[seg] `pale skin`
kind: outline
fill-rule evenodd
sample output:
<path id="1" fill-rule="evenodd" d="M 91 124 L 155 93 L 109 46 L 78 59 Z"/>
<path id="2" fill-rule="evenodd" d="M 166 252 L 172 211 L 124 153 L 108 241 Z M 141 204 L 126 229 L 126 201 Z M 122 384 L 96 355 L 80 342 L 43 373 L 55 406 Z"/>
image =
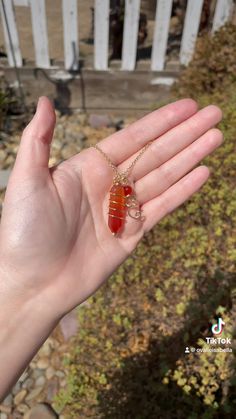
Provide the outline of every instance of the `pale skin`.
<path id="1" fill-rule="evenodd" d="M 50 148 L 55 122 L 55 112 L 47 97 L 41 97 L 34 117 L 23 133 L 14 167 L 10 177 L 5 197 L 0 227 L 0 380 L 0 399 L 4 398 L 61 318 L 68 312 L 91 296 L 130 254 L 144 235 L 164 217 L 192 196 L 208 180 L 209 172 L 207 167 L 198 165 L 203 158 L 213 152 L 222 142 L 222 132 L 214 126 L 222 119 L 221 110 L 212 104 L 199 111 L 196 102 L 190 99 L 184 99 L 160 108 L 122 130 L 99 142 L 99 146 L 121 170 L 125 170 L 147 142 L 154 141 L 134 167 L 131 176 L 145 219 L 142 223 L 129 218 L 122 233 L 118 237 L 113 236 L 107 226 L 107 206 L 108 192 L 112 182 L 112 170 L 96 149 L 89 148 L 49 170 L 48 164 Z"/>

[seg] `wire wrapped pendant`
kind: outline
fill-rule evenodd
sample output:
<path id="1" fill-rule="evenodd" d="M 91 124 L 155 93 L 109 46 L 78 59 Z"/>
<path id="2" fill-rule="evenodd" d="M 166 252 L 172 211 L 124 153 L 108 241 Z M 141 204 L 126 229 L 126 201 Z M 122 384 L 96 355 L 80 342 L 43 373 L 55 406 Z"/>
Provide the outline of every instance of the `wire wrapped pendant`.
<path id="1" fill-rule="evenodd" d="M 125 184 L 115 183 L 111 188 L 110 192 L 109 203 L 108 221 L 108 225 L 113 235 L 115 235 L 123 229 L 125 222 L 127 214 L 131 217 L 138 220 L 143 220 L 141 213 L 140 206 L 134 194 L 133 189 L 130 185 Z"/>
<path id="2" fill-rule="evenodd" d="M 108 225 L 113 235 L 115 235 L 123 229 L 125 222 L 127 214 L 131 217 L 135 219 L 140 221 L 144 221 L 145 217 L 142 216 L 142 211 L 139 203 L 136 198 L 135 193 L 129 183 L 130 183 L 128 178 L 133 168 L 137 162 L 153 141 L 150 141 L 141 149 L 136 157 L 130 165 L 124 172 L 120 172 L 107 154 L 97 145 L 90 146 L 97 149 L 107 162 L 112 169 L 115 174 L 113 180 L 113 184 L 110 190 L 109 204 L 108 219 Z"/>

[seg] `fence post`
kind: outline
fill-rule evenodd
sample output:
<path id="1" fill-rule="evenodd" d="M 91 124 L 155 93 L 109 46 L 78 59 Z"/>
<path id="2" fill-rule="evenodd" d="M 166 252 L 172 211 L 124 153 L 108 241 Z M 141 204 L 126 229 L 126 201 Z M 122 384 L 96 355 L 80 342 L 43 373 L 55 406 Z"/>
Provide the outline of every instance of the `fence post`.
<path id="1" fill-rule="evenodd" d="M 151 67 L 152 71 L 159 71 L 163 70 L 165 61 L 166 50 L 168 38 L 168 33 L 170 21 L 173 0 L 159 0 L 157 4 L 155 23 L 154 36 L 152 48 Z"/>
<path id="2" fill-rule="evenodd" d="M 32 27 L 34 46 L 35 50 L 35 54 L 36 66 L 43 68 L 50 68 L 50 63 L 48 49 L 48 39 L 46 22 L 45 5 L 45 0 L 30 0 L 31 9 Z"/>
<path id="3" fill-rule="evenodd" d="M 217 30 L 223 25 L 226 23 L 230 16 L 233 8 L 233 1 L 231 0 L 218 0 L 216 6 L 213 22 L 212 31 L 213 32 Z"/>
<path id="4" fill-rule="evenodd" d="M 189 65 L 188 64 L 192 57 L 194 50 L 196 40 L 199 28 L 200 21 L 202 8 L 203 4 L 203 0 L 188 0 L 186 14 L 184 24 L 183 34 L 182 39 L 180 51 L 180 63 L 185 65 Z"/>
<path id="5" fill-rule="evenodd" d="M 18 33 L 16 24 L 15 15 L 13 4 L 13 0 L 0 0 L 0 9 L 3 27 L 4 36 L 9 66 L 14 67 L 14 66 L 21 67 L 22 65 L 22 58 L 20 49 Z M 10 38 L 8 37 L 10 33 Z"/>
<path id="6" fill-rule="evenodd" d="M 94 34 L 94 44 L 95 48 L 94 57 L 94 66 L 96 70 L 107 70 L 108 66 L 108 58 L 109 36 L 109 0 L 95 0 L 95 11 Z"/>
<path id="7" fill-rule="evenodd" d="M 130 71 L 134 70 L 136 62 L 137 49 L 138 37 L 139 19 L 140 9 L 140 0 L 125 0 L 125 13 L 123 34 L 122 57 L 122 65 L 121 69 Z"/>
<path id="8" fill-rule="evenodd" d="M 78 30 L 77 7 L 77 0 L 62 0 L 63 24 L 64 48 L 64 56 L 65 68 L 68 70 L 77 70 L 79 66 L 79 57 Z"/>

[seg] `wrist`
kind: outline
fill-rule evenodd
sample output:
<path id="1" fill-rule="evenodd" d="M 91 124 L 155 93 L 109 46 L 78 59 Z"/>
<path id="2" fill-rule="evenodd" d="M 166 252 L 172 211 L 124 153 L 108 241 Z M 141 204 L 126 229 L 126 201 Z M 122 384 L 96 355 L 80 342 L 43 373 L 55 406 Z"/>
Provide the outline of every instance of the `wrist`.
<path id="1" fill-rule="evenodd" d="M 46 290 L 39 287 L 37 288 L 37 279 L 33 278 L 29 280 L 24 277 L 18 272 L 2 263 L 0 265 L 0 305 L 3 312 L 4 306 L 8 312 L 9 308 L 16 313 L 16 307 L 21 314 L 28 312 L 37 319 L 39 313 L 41 318 L 43 317 L 45 323 L 57 323 L 60 319 L 61 316 L 57 309 L 56 305 L 50 300 L 50 302 Z"/>
<path id="2" fill-rule="evenodd" d="M 26 334 L 30 335 L 32 330 L 37 331 L 48 333 L 54 328 L 60 319 L 51 303 L 39 292 L 36 294 L 29 290 L 24 290 L 24 287 L 19 286 L 19 278 L 13 276 L 9 279 L 9 272 L 7 272 L 0 267 L 0 308 L 1 306 L 0 315 L 0 340 L 4 335 L 9 337 L 21 328 L 25 330 L 28 325 L 29 327 Z"/>
<path id="3" fill-rule="evenodd" d="M 0 313 L 0 368 L 1 372 L 0 389 L 0 400 L 4 397 L 17 380 L 57 324 L 59 319 L 55 314 L 51 307 L 48 307 L 47 302 L 39 295 L 30 297 L 29 295 L 23 297 L 22 293 L 14 291 L 14 289 L 9 290 L 9 284 L 6 284 L 4 275 L 0 279 L 0 304 L 1 308 Z"/>
<path id="4" fill-rule="evenodd" d="M 53 311 L 48 309 L 39 298 L 26 299 L 18 296 L 3 292 L 0 295 L 0 304 L 1 308 L 0 313 L 0 347 L 3 340 L 7 341 L 13 337 L 20 333 L 22 338 L 24 336 L 29 339 L 34 336 L 39 338 L 38 343 L 43 342 L 51 332 L 58 322 L 59 321 Z"/>

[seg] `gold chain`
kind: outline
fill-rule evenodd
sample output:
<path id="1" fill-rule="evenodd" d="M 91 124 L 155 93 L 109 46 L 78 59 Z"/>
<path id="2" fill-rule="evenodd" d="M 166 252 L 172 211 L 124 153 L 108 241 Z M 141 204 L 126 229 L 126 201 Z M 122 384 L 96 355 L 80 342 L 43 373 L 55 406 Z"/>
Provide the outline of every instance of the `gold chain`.
<path id="1" fill-rule="evenodd" d="M 127 169 L 123 172 L 119 172 L 116 166 L 115 165 L 103 150 L 100 149 L 97 144 L 90 146 L 98 150 L 103 156 L 107 162 L 108 164 L 112 169 L 115 174 L 115 180 L 120 181 L 127 182 L 127 179 L 131 172 L 133 168 L 137 162 L 150 145 L 151 145 L 152 141 L 150 142 L 149 142 L 141 149 L 139 153 Z"/>

